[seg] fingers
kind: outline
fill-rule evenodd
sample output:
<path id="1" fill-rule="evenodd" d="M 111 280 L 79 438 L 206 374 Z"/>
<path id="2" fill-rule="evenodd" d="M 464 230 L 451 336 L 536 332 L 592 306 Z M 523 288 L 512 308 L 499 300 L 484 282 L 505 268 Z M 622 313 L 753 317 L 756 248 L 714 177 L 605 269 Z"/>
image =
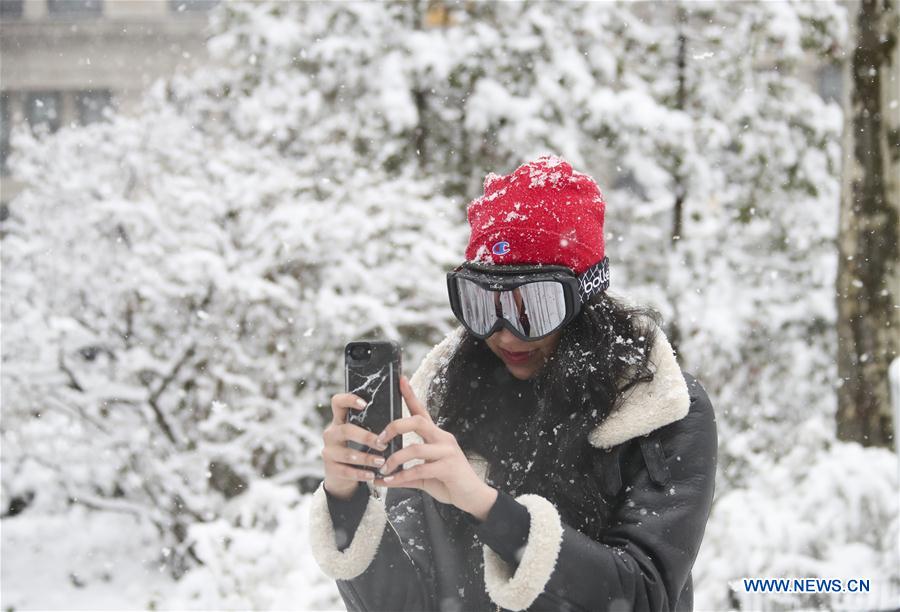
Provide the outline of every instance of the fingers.
<path id="1" fill-rule="evenodd" d="M 384 474 L 389 474 L 406 462 L 415 459 L 422 459 L 426 461 L 436 461 L 448 455 L 448 449 L 442 445 L 424 444 L 413 444 L 391 454 L 380 471 Z"/>
<path id="2" fill-rule="evenodd" d="M 351 393 L 339 393 L 332 396 L 331 404 L 333 415 L 333 422 L 338 423 L 342 423 L 346 422 L 348 413 L 350 409 L 360 410 L 366 407 L 367 403 L 363 399 L 356 395 Z"/>
<path id="3" fill-rule="evenodd" d="M 385 464 L 385 459 L 382 457 L 373 453 L 368 453 L 343 446 L 330 445 L 323 448 L 322 457 L 327 461 L 332 461 L 350 466 L 364 466 L 379 467 Z"/>
<path id="4" fill-rule="evenodd" d="M 400 376 L 400 387 L 401 393 L 410 411 L 410 415 L 419 415 L 425 418 L 429 421 L 433 421 L 425 406 L 419 400 L 416 396 L 406 376 Z"/>
<path id="5" fill-rule="evenodd" d="M 384 459 L 373 453 L 369 453 L 345 446 L 351 441 L 361 445 L 384 450 L 387 446 L 378 446 L 375 434 L 351 423 L 333 423 L 324 430 L 323 437 L 325 444 L 321 452 L 328 490 L 333 493 L 338 491 L 350 492 L 359 481 L 372 481 L 376 478 L 374 472 L 361 466 L 377 467 Z"/>
<path id="6" fill-rule="evenodd" d="M 385 476 L 375 481 L 375 485 L 386 486 L 401 486 L 415 488 L 421 488 L 426 480 L 433 479 L 443 480 L 443 476 L 445 468 L 445 461 L 435 461 L 421 464 L 412 467 L 398 472 L 389 476 Z"/>
<path id="7" fill-rule="evenodd" d="M 446 433 L 439 428 L 429 419 L 419 414 L 394 420 L 388 424 L 382 432 L 377 437 L 378 441 L 387 444 L 390 440 L 396 436 L 411 432 L 416 432 L 425 442 L 434 443 L 442 441 L 442 436 Z"/>
<path id="8" fill-rule="evenodd" d="M 375 478 L 375 474 L 371 471 L 339 463 L 334 463 L 329 471 L 329 475 L 345 480 L 366 481 L 373 481 Z"/>
<path id="9" fill-rule="evenodd" d="M 333 424 L 327 427 L 323 435 L 327 446 L 332 445 L 344 445 L 347 441 L 351 441 L 380 450 L 385 450 L 388 444 L 382 444 L 378 442 L 376 434 L 354 424 L 350 423 L 344 423 L 342 424 Z"/>

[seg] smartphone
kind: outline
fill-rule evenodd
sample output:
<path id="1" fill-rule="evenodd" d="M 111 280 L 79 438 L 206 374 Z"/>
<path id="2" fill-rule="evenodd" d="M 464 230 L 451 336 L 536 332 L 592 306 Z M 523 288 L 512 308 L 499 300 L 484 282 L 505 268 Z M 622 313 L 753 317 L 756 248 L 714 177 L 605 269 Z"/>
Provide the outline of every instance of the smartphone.
<path id="1" fill-rule="evenodd" d="M 399 385 L 402 363 L 401 348 L 397 343 L 388 341 L 360 341 L 349 342 L 345 348 L 345 388 L 347 392 L 356 394 L 369 404 L 362 410 L 350 409 L 347 421 L 377 434 L 381 432 L 390 422 L 402 417 L 402 398 Z M 351 441 L 346 443 L 349 448 L 380 455 L 386 458 L 403 447 L 402 435 L 397 435 L 389 441 L 388 448 L 383 451 Z M 359 466 L 379 474 L 377 468 L 371 466 Z"/>

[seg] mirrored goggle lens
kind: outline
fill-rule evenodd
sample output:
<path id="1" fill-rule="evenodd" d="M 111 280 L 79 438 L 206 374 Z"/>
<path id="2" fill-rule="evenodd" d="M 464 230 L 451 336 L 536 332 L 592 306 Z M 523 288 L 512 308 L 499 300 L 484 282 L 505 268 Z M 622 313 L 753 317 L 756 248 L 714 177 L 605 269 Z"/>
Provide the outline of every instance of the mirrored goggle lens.
<path id="1" fill-rule="evenodd" d="M 487 334 L 498 318 L 503 317 L 518 331 L 528 337 L 538 337 L 554 331 L 565 320 L 566 311 L 563 284 L 552 281 L 538 281 L 522 285 L 512 290 L 498 291 L 486 289 L 467 279 L 459 278 L 457 284 L 462 316 L 472 331 L 480 335 Z"/>

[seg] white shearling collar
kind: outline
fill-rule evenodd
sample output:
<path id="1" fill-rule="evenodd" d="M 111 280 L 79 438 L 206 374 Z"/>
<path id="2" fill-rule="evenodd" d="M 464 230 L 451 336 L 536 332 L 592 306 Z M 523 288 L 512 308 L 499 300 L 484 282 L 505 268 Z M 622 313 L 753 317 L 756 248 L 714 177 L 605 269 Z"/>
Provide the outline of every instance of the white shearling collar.
<path id="1" fill-rule="evenodd" d="M 686 416 L 689 410 L 690 400 L 688 389 L 670 343 L 661 329 L 657 328 L 657 339 L 651 352 L 650 360 L 656 367 L 654 378 L 648 382 L 638 383 L 626 391 L 611 414 L 594 428 L 588 436 L 589 442 L 597 448 L 609 448 L 636 437 L 647 434 Z M 428 353 L 410 380 L 411 385 L 417 397 L 424 401 L 428 385 L 438 370 L 451 358 L 464 335 L 463 326 L 458 326 Z M 404 443 L 421 441 L 416 434 L 405 434 Z M 404 401 L 403 410 L 404 416 L 410 415 Z M 428 407 L 434 418 L 436 411 Z"/>

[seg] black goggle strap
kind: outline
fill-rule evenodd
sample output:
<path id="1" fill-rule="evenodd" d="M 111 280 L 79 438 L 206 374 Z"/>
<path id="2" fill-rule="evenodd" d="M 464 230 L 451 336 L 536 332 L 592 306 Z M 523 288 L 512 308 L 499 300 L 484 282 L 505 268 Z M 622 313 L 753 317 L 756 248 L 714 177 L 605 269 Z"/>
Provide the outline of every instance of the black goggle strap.
<path id="1" fill-rule="evenodd" d="M 586 303 L 591 297 L 604 291 L 609 287 L 609 261 L 608 256 L 604 258 L 589 268 L 578 277 L 580 282 L 579 287 L 579 293 L 582 303 Z"/>

